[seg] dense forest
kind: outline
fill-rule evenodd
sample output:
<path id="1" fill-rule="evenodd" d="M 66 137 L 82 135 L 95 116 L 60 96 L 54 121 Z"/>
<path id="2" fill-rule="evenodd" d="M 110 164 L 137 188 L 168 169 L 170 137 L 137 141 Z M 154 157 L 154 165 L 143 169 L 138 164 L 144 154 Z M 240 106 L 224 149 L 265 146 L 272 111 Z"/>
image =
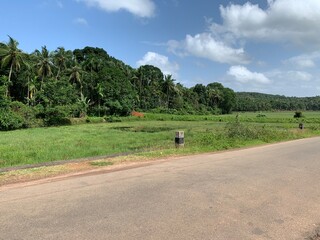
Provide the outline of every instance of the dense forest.
<path id="1" fill-rule="evenodd" d="M 236 101 L 233 110 L 236 111 L 295 111 L 297 110 L 302 111 L 302 110 L 315 111 L 320 110 L 320 96 L 314 97 L 289 97 L 283 96 L 258 93 L 238 92 L 236 95 Z"/>
<path id="2" fill-rule="evenodd" d="M 135 69 L 111 56 L 104 50 L 100 48 L 85 47 L 84 49 L 66 50 L 62 46 L 51 52 L 44 46 L 40 49 L 28 54 L 19 49 L 18 42 L 9 36 L 9 42 L 0 44 L 0 129 L 11 129 L 23 126 L 27 127 L 40 119 L 47 125 L 61 124 L 66 118 L 75 117 L 116 115 L 121 116 L 129 115 L 132 110 L 192 114 L 205 114 L 230 113 L 235 102 L 235 94 L 233 90 L 226 88 L 221 83 L 212 83 L 206 86 L 200 84 L 189 89 L 180 84 L 175 82 L 171 75 L 164 75 L 159 68 L 147 65 Z"/>
<path id="3" fill-rule="evenodd" d="M 253 93 L 235 93 L 232 89 L 224 87 L 221 83 L 214 82 L 207 85 L 198 84 L 190 88 L 185 87 L 173 79 L 171 75 L 164 75 L 160 69 L 154 66 L 148 65 L 141 66 L 136 69 L 109 55 L 104 49 L 89 47 L 83 49 L 67 50 L 61 46 L 50 52 L 45 46 L 31 53 L 26 53 L 21 50 L 17 41 L 9 36 L 8 42 L 0 43 L 0 130 L 5 130 L 44 125 L 58 125 L 66 123 L 71 118 L 77 118 L 89 116 L 125 116 L 130 114 L 133 110 L 145 112 L 159 112 L 183 114 L 226 114 L 232 111 L 291 110 L 301 109 L 320 110 L 320 98 L 291 98 Z"/>

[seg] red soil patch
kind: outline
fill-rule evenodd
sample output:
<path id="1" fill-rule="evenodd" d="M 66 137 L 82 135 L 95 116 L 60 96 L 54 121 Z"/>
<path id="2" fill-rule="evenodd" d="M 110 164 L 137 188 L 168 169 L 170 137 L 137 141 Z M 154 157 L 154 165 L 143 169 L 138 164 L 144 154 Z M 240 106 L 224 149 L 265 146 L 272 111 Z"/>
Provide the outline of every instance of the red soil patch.
<path id="1" fill-rule="evenodd" d="M 138 118 L 143 118 L 144 116 L 144 114 L 140 112 L 132 111 L 131 114 L 131 116 L 140 117 Z"/>

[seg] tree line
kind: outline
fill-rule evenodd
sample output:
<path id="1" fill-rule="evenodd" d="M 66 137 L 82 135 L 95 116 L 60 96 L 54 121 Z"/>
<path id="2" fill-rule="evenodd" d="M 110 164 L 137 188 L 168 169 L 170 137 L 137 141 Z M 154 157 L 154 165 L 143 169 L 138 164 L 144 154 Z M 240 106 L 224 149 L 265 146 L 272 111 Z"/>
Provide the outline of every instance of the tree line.
<path id="1" fill-rule="evenodd" d="M 45 45 L 31 53 L 26 53 L 19 49 L 18 41 L 9 36 L 9 40 L 0 44 L 0 130 L 4 130 L 43 125 L 57 125 L 67 123 L 69 118 L 79 118 L 87 116 L 127 116 L 133 111 L 185 114 L 227 114 L 233 111 L 296 110 L 320 110 L 320 97 L 308 98 L 291 98 L 273 95 L 253 93 L 235 93 L 232 89 L 224 87 L 221 83 L 214 82 L 207 85 L 199 84 L 188 88 L 179 83 L 170 75 L 165 75 L 158 67 L 147 65 L 134 68 L 111 56 L 102 48 L 86 47 L 82 49 L 67 50 L 62 46 L 51 52 Z"/>
<path id="2" fill-rule="evenodd" d="M 236 95 L 236 101 L 234 107 L 234 111 L 251 111 L 249 112 L 256 111 L 316 111 L 320 110 L 320 96 L 312 97 L 288 97 L 286 96 L 247 92 L 237 92 Z"/>
<path id="3" fill-rule="evenodd" d="M 102 48 L 86 47 L 82 49 L 67 50 L 61 46 L 51 52 L 45 45 L 31 53 L 26 53 L 19 49 L 19 42 L 10 36 L 8 42 L 0 43 L 0 129 L 12 129 L 29 126 L 42 122 L 47 125 L 53 125 L 60 124 L 68 118 L 73 118 L 89 116 L 108 116 L 112 115 L 123 116 L 129 115 L 131 111 L 148 111 L 187 114 L 211 114 L 230 113 L 235 103 L 235 94 L 233 90 L 226 88 L 221 83 L 212 83 L 205 86 L 201 84 L 188 88 L 179 83 L 170 75 L 164 75 L 160 69 L 154 66 L 146 65 L 134 68 L 111 56 Z"/>

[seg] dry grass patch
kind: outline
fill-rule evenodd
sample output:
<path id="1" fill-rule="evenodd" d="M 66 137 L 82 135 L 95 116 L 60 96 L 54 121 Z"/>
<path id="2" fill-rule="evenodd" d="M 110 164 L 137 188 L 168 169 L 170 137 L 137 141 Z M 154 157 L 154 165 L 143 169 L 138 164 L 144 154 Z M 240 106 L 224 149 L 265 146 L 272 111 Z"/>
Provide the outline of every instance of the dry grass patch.
<path id="1" fill-rule="evenodd" d="M 91 167 L 88 163 L 72 163 L 68 164 L 53 166 L 49 166 L 41 167 L 26 169 L 18 170 L 14 170 L 7 172 L 0 173 L 0 186 L 16 183 L 26 182 L 43 179 L 45 178 L 54 177 L 66 174 L 78 172 L 92 169 L 92 165 Z"/>

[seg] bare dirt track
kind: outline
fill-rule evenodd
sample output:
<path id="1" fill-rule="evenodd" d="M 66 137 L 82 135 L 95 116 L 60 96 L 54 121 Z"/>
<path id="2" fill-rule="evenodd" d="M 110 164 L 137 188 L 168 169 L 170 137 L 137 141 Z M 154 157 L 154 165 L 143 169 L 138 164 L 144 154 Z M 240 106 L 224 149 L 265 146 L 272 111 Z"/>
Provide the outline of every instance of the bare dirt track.
<path id="1" fill-rule="evenodd" d="M 141 167 L 106 173 L 85 175 L 49 182 L 41 181 L 29 186 L 19 186 L 8 188 L 0 188 L 0 239 L 191 239 L 311 239 L 316 240 L 320 222 L 320 146 L 320 137 L 222 153 L 200 155 L 180 158 L 172 161 L 163 161 Z"/>

